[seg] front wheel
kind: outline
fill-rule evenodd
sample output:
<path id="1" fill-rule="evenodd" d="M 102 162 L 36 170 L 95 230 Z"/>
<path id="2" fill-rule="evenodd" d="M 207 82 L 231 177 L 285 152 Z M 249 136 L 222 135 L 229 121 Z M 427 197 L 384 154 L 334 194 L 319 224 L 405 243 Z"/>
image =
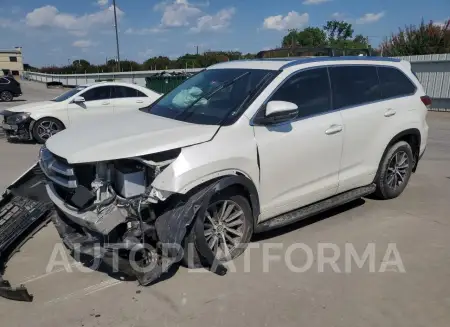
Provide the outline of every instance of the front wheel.
<path id="1" fill-rule="evenodd" d="M 63 130 L 64 126 L 58 119 L 50 118 L 43 118 L 39 120 L 34 124 L 33 129 L 33 136 L 36 141 L 41 144 L 44 144 L 50 137 Z"/>
<path id="2" fill-rule="evenodd" d="M 251 208 L 248 201 L 244 196 L 225 191 L 214 196 L 211 200 L 207 210 L 205 216 L 196 218 L 203 220 L 203 227 L 202 235 L 198 235 L 194 227 L 185 238 L 184 249 L 184 264 L 192 268 L 201 267 L 204 260 L 196 249 L 196 239 L 203 237 L 205 238 L 209 248 L 214 254 L 216 259 L 223 262 L 236 258 L 244 252 L 251 239 L 253 232 L 253 217 Z"/>
<path id="3" fill-rule="evenodd" d="M 401 141 L 391 146 L 383 158 L 375 182 L 377 187 L 375 195 L 381 199 L 390 199 L 398 197 L 403 192 L 407 185 L 411 176 L 414 163 L 414 156 L 410 145 L 407 142 Z"/>

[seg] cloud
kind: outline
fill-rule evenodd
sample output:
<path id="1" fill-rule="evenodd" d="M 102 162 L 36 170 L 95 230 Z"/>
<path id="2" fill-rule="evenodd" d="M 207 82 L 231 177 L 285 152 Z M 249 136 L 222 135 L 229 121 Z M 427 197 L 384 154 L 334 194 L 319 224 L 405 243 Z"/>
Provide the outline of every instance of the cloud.
<path id="1" fill-rule="evenodd" d="M 343 19 L 345 16 L 346 15 L 340 12 L 336 12 L 331 15 L 331 17 L 335 19 Z"/>
<path id="2" fill-rule="evenodd" d="M 29 27 L 38 28 L 52 27 L 66 30 L 75 35 L 81 36 L 86 35 L 88 30 L 94 26 L 113 24 L 113 12 L 114 8 L 112 5 L 107 8 L 91 14 L 87 14 L 80 16 L 66 13 L 62 13 L 54 6 L 47 5 L 42 7 L 34 9 L 34 10 L 26 15 L 25 22 Z M 119 20 L 125 13 L 118 7 L 116 7 L 117 16 Z"/>
<path id="3" fill-rule="evenodd" d="M 300 14 L 295 11 L 291 11 L 285 16 L 280 15 L 272 16 L 265 18 L 263 24 L 263 29 L 271 29 L 281 31 L 290 29 L 294 28 L 298 28 L 308 23 L 309 19 L 309 14 L 307 13 Z"/>
<path id="4" fill-rule="evenodd" d="M 198 18 L 196 26 L 191 28 L 191 31 L 198 33 L 198 32 L 213 31 L 218 31 L 226 29 L 230 24 L 231 20 L 236 12 L 235 8 L 231 7 L 231 8 L 220 10 L 217 14 L 213 15 L 205 15 L 199 18 Z"/>
<path id="5" fill-rule="evenodd" d="M 97 0 L 96 3 L 98 6 L 104 6 L 108 5 L 109 1 L 110 0 Z"/>
<path id="6" fill-rule="evenodd" d="M 368 24 L 373 23 L 378 21 L 385 16 L 385 12 L 383 11 L 384 12 L 374 13 L 367 13 L 365 14 L 361 17 L 356 20 L 356 24 Z"/>
<path id="7" fill-rule="evenodd" d="M 125 31 L 125 34 L 136 35 L 147 35 L 161 33 L 167 31 L 164 29 L 159 27 L 156 27 L 152 28 L 143 28 L 139 29 L 129 28 Z"/>
<path id="8" fill-rule="evenodd" d="M 445 27 L 446 25 L 450 20 L 450 17 L 449 19 L 442 21 L 435 21 L 434 20 L 433 25 L 441 27 Z"/>
<path id="9" fill-rule="evenodd" d="M 194 20 L 202 14 L 202 10 L 196 6 L 188 2 L 188 0 L 176 0 L 173 2 L 162 2 L 154 6 L 154 11 L 162 11 L 163 13 L 161 20 L 161 25 L 164 27 L 176 27 L 187 26 L 191 24 L 193 20 Z"/>
<path id="10" fill-rule="evenodd" d="M 143 51 L 138 52 L 138 57 L 142 59 L 146 59 L 150 58 L 153 54 L 153 50 L 148 48 Z"/>
<path id="11" fill-rule="evenodd" d="M 11 9 L 11 13 L 14 15 L 19 13 L 21 12 L 21 8 L 18 6 L 13 6 Z"/>
<path id="12" fill-rule="evenodd" d="M 331 0 L 306 0 L 302 3 L 305 5 L 314 5 L 321 4 L 323 3 L 333 1 Z"/>
<path id="13" fill-rule="evenodd" d="M 91 40 L 78 40 L 74 42 L 73 41 L 72 46 L 80 48 L 86 48 L 91 47 L 95 45 Z"/>

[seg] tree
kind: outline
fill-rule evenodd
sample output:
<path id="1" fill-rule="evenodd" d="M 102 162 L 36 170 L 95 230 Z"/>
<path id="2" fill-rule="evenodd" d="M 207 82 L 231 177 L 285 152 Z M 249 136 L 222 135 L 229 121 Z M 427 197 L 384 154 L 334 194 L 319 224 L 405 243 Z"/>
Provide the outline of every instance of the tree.
<path id="1" fill-rule="evenodd" d="M 75 68 L 86 68 L 90 66 L 90 64 L 87 60 L 81 59 L 77 59 L 72 62 L 72 66 Z"/>
<path id="2" fill-rule="evenodd" d="M 326 39 L 326 35 L 324 31 L 319 28 L 315 27 L 308 27 L 301 31 L 299 31 L 296 29 L 291 29 L 287 35 L 283 38 L 282 43 L 282 47 L 300 46 L 307 47 L 314 47 L 323 46 L 327 43 Z"/>
<path id="3" fill-rule="evenodd" d="M 163 70 L 167 69 L 171 65 L 171 61 L 168 57 L 164 56 L 157 56 L 159 57 L 154 57 L 147 60 L 143 63 L 143 68 L 146 70 Z"/>
<path id="4" fill-rule="evenodd" d="M 450 53 L 450 20 L 441 25 L 436 24 L 431 21 L 425 24 L 423 20 L 418 27 L 413 25 L 407 26 L 404 29 L 400 28 L 398 34 L 393 34 L 380 45 L 384 56 L 397 56 L 420 55 L 446 53 Z"/>
<path id="5" fill-rule="evenodd" d="M 326 25 L 322 26 L 327 35 L 328 41 L 331 42 L 338 40 L 338 41 L 347 40 L 351 39 L 353 37 L 353 33 L 354 31 L 351 24 L 344 21 L 341 21 L 334 20 L 330 21 L 327 21 Z"/>

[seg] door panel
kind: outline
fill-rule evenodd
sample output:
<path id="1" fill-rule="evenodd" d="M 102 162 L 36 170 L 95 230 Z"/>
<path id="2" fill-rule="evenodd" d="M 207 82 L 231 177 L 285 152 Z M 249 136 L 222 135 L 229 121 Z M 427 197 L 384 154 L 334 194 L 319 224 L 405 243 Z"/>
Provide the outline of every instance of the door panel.
<path id="1" fill-rule="evenodd" d="M 334 195 L 337 191 L 339 167 L 343 140 L 343 132 L 327 134 L 327 130 L 334 125 L 342 125 L 342 120 L 339 111 L 318 116 L 274 127 L 255 126 L 255 136 L 257 141 L 260 159 L 261 179 L 260 183 L 261 221 L 280 214 L 312 203 Z"/>
<path id="2" fill-rule="evenodd" d="M 260 185 L 261 221 L 326 198 L 335 194 L 338 186 L 338 177 L 343 138 L 343 123 L 340 113 L 331 111 L 331 94 L 327 68 L 317 68 L 298 72 L 287 79 L 267 101 L 287 101 L 296 104 L 299 109 L 297 118 L 281 124 L 265 126 L 255 126 L 254 131 L 260 158 Z M 257 113 L 265 116 L 265 106 Z"/>
<path id="3" fill-rule="evenodd" d="M 85 98 L 85 102 L 81 103 L 68 103 L 68 113 L 71 126 L 82 122 L 86 120 L 91 120 L 96 119 L 100 120 L 106 116 L 114 114 L 114 107 L 111 98 L 111 94 L 112 88 L 109 86 L 99 86 L 87 90 L 79 95 Z"/>
<path id="4" fill-rule="evenodd" d="M 410 101 L 411 97 L 401 97 L 402 94 L 410 94 L 414 92 L 415 87 L 402 73 L 393 67 L 357 66 L 342 66 L 329 69 L 333 91 L 333 98 L 339 100 L 336 106 L 341 112 L 345 128 L 344 143 L 339 180 L 338 194 L 351 189 L 367 185 L 373 182 L 383 153 L 388 143 L 392 137 L 402 130 L 402 124 L 408 121 L 407 113 L 412 109 Z"/>

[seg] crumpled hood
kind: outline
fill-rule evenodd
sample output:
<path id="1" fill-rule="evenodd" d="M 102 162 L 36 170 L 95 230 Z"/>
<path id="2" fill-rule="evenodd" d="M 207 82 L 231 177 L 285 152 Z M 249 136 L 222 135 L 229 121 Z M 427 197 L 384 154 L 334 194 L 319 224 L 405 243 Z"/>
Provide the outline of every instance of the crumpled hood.
<path id="1" fill-rule="evenodd" d="M 70 163 L 81 163 L 112 160 L 146 155 L 206 142 L 212 139 L 219 126 L 203 125 L 187 123 L 154 115 L 137 110 L 130 112 L 110 116 L 100 121 L 96 120 L 75 125 L 53 136 L 46 142 L 46 146 L 52 153 L 64 158 Z"/>
<path id="2" fill-rule="evenodd" d="M 58 104 L 58 102 L 48 101 L 38 101 L 40 102 L 35 102 L 16 106 L 6 109 L 7 111 L 14 112 L 28 112 L 32 113 L 37 111 L 38 110 L 44 110 L 53 107 Z"/>

